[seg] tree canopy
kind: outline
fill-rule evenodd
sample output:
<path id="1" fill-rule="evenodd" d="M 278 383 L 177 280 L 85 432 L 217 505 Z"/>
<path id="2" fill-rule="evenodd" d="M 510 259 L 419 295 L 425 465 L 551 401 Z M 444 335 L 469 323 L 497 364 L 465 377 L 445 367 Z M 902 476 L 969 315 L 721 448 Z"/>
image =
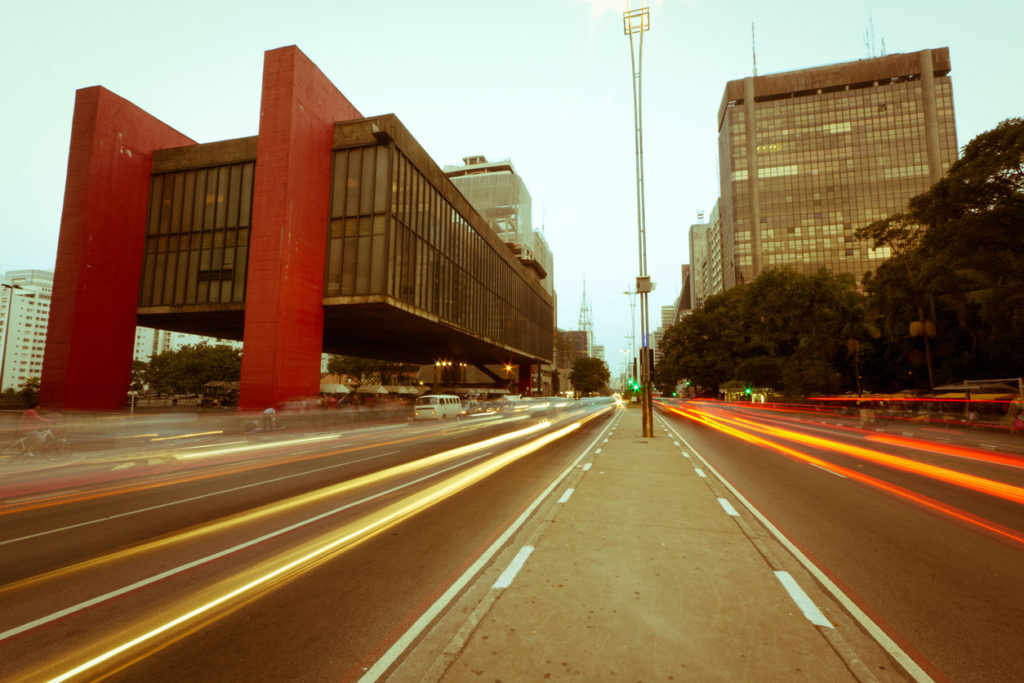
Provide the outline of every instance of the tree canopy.
<path id="1" fill-rule="evenodd" d="M 859 229 L 856 236 L 891 249 L 892 258 L 864 279 L 865 288 L 881 316 L 883 330 L 896 355 L 911 366 L 926 365 L 930 386 L 951 380 L 1019 374 L 1024 366 L 1024 119 L 1015 117 L 974 138 L 942 179 L 909 202 L 907 210 Z"/>
<path id="2" fill-rule="evenodd" d="M 584 357 L 576 359 L 569 377 L 570 381 L 576 391 L 582 395 L 606 392 L 610 375 L 609 369 L 605 361 L 592 357 Z"/>
<path id="3" fill-rule="evenodd" d="M 719 387 L 732 379 L 749 385 L 802 394 L 812 391 L 837 391 L 844 382 L 841 374 L 846 368 L 836 361 L 837 351 L 847 349 L 847 338 L 865 336 L 869 329 L 855 326 L 853 319 L 863 317 L 866 305 L 860 305 L 852 280 L 846 276 L 835 277 L 823 269 L 813 275 L 804 275 L 789 269 L 778 268 L 765 271 L 751 283 L 709 298 L 702 309 L 694 312 L 666 331 L 662 339 L 662 360 L 655 369 L 654 381 L 663 392 L 670 393 L 681 379 L 689 379 L 701 395 L 717 395 Z"/>
<path id="4" fill-rule="evenodd" d="M 135 373 L 154 390 L 161 392 L 176 393 L 201 393 L 204 384 L 211 381 L 238 381 L 240 377 L 241 363 L 241 351 L 226 345 L 211 345 L 203 342 L 196 345 L 187 345 L 176 351 L 169 350 L 155 356 L 142 368 L 137 366 L 133 368 Z"/>

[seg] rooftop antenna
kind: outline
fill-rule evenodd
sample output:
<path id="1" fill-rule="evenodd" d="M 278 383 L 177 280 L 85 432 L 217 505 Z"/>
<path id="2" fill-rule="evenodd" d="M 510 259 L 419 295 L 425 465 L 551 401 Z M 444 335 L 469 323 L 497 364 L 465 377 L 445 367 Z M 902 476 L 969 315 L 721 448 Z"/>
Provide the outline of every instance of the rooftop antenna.
<path id="1" fill-rule="evenodd" d="M 704 222 L 704 217 L 705 213 L 704 210 L 698 210 L 697 215 L 698 220 L 698 224 L 703 224 Z"/>
<path id="2" fill-rule="evenodd" d="M 753 76 L 757 77 L 756 54 L 755 27 L 754 22 L 752 22 L 751 27 L 752 48 L 753 68 Z"/>
<path id="3" fill-rule="evenodd" d="M 875 49 L 875 35 L 873 23 L 873 18 L 869 7 L 869 18 L 868 25 L 865 29 L 864 34 L 864 41 L 867 58 L 873 58 L 876 56 Z"/>
<path id="4" fill-rule="evenodd" d="M 887 53 L 884 36 L 881 39 L 881 52 L 880 56 L 884 58 L 887 54 Z"/>

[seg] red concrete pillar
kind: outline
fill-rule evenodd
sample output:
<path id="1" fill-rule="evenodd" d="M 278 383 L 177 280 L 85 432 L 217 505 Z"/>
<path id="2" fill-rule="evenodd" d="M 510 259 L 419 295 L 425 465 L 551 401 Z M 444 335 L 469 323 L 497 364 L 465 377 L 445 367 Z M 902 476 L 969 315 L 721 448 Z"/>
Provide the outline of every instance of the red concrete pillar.
<path id="1" fill-rule="evenodd" d="M 123 408 L 130 380 L 153 154 L 155 149 L 195 144 L 191 140 L 122 98 L 99 86 L 77 90 L 72 126 L 65 193 L 39 399 L 47 408 L 93 410 Z"/>
<path id="2" fill-rule="evenodd" d="M 242 409 L 259 410 L 291 396 L 318 395 L 320 359 L 322 349 L 324 272 L 329 212 L 333 123 L 362 116 L 299 49 L 291 45 L 265 53 L 247 283 L 240 398 Z"/>

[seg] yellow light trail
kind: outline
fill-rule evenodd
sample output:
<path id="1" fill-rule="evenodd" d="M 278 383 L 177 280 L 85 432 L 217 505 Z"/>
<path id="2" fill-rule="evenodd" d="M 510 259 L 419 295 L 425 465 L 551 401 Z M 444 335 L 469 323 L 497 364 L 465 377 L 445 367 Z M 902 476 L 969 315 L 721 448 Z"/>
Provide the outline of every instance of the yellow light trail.
<path id="1" fill-rule="evenodd" d="M 179 615 L 50 679 L 55 683 L 69 680 L 175 628 L 210 613 L 215 609 L 284 577 L 289 573 L 326 559 L 333 554 L 382 531 L 406 517 L 434 505 L 485 478 L 514 461 L 547 445 L 579 428 L 583 422 L 576 422 L 472 467 L 403 500 L 394 503 L 362 519 L 344 526 L 333 534 L 327 534 L 305 546 L 315 545 L 314 550 L 302 550 L 298 556 L 270 568 L 281 560 L 263 562 L 259 569 L 247 572 L 246 576 L 258 575 L 217 597 Z M 536 425 L 523 431 L 534 431 L 540 427 Z M 507 439 L 495 437 L 502 441 Z"/>

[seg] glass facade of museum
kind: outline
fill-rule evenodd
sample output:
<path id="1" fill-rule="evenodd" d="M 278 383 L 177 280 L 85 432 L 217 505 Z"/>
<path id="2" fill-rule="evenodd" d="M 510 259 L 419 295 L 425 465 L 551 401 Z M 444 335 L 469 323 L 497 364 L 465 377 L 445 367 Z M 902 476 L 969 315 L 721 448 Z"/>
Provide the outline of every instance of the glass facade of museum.
<path id="1" fill-rule="evenodd" d="M 254 161 L 203 168 L 154 174 L 151 178 L 149 210 L 139 305 L 143 307 L 193 305 L 244 302 L 252 206 Z"/>
<path id="2" fill-rule="evenodd" d="M 728 233 L 722 237 L 722 256 L 727 287 L 755 278 L 753 252 L 758 243 L 752 239 L 753 222 L 758 221 L 761 269 L 787 267 L 810 274 L 823 266 L 834 273 L 851 273 L 859 284 L 864 272 L 874 269 L 890 255 L 853 236 L 857 229 L 905 209 L 909 200 L 929 187 L 934 180 L 930 167 L 925 92 L 920 74 L 907 74 L 863 83 L 837 82 L 829 87 L 793 92 L 782 92 L 755 98 L 753 122 L 749 118 L 752 109 L 743 102 L 729 102 L 723 113 L 719 142 L 723 211 Z M 957 158 L 951 82 L 947 75 L 934 76 L 934 92 L 940 177 Z"/>
<path id="3" fill-rule="evenodd" d="M 325 298 L 356 303 L 367 297 L 386 296 L 454 327 L 541 358 L 550 356 L 553 319 L 552 304 L 527 282 L 526 272 L 496 239 L 483 237 L 488 227 L 477 214 L 462 215 L 441 190 L 410 159 L 394 142 L 334 150 L 332 192 L 325 286 Z M 443 176 L 439 178 L 450 194 L 457 192 Z"/>

